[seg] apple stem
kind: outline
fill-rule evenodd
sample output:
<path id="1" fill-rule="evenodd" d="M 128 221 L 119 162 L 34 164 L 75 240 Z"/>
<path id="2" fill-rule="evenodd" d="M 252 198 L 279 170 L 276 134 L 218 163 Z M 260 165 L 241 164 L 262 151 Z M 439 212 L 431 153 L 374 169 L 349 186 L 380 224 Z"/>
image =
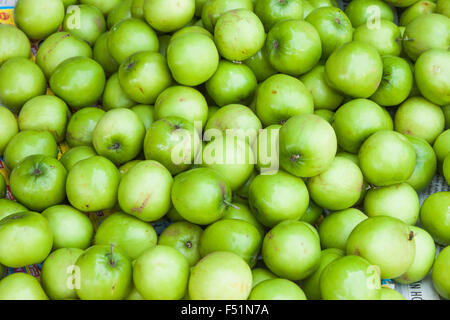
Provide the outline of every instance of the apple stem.
<path id="1" fill-rule="evenodd" d="M 111 244 L 110 259 L 110 264 L 111 266 L 115 266 L 115 261 L 113 257 L 114 251 L 113 252 L 114 248 L 114 244 Z"/>
<path id="2" fill-rule="evenodd" d="M 235 205 L 230 202 L 226 200 L 223 200 L 223 201 L 226 205 L 231 207 L 237 210 L 240 210 L 240 207 Z"/>

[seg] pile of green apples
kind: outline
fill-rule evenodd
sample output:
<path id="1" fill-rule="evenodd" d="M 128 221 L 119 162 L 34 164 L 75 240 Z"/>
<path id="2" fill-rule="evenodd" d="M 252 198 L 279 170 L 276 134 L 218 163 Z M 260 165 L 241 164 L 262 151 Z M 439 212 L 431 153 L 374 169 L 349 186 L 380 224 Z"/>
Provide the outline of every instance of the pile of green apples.
<path id="1" fill-rule="evenodd" d="M 0 154 L 6 167 L 0 177 L 0 270 L 42 263 L 40 281 L 26 273 L 13 273 L 0 280 L 0 299 L 115 299 L 270 300 L 274 299 L 375 300 L 405 299 L 398 292 L 380 285 L 383 278 L 405 285 L 422 280 L 431 272 L 434 286 L 441 297 L 450 300 L 450 191 L 442 191 L 429 195 L 421 206 L 418 193 L 428 187 L 437 174 L 450 181 L 450 0 L 352 0 L 343 10 L 332 0 L 18 0 L 14 12 L 16 26 L 0 24 Z M 100 225 L 92 224 L 91 215 L 105 215 Z M 171 222 L 164 230 L 155 231 L 155 222 Z M 31 57 L 31 44 L 39 42 L 37 52 Z M 436 258 L 436 243 L 444 248 Z"/>

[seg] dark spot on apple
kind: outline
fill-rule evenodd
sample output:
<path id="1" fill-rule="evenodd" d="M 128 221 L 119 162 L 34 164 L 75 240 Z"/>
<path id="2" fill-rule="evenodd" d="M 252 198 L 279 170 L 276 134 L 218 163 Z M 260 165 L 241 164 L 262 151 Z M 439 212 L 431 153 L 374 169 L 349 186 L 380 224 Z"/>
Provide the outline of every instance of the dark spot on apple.
<path id="1" fill-rule="evenodd" d="M 143 87 L 139 87 L 140 92 L 143 94 L 144 94 L 144 92 L 142 88 Z"/>
<path id="2" fill-rule="evenodd" d="M 121 144 L 119 142 L 115 142 L 111 147 L 108 147 L 108 149 L 113 150 L 119 150 L 121 148 Z"/>
<path id="3" fill-rule="evenodd" d="M 287 120 L 284 119 L 280 121 L 280 124 L 283 125 L 285 124 Z"/>
<path id="4" fill-rule="evenodd" d="M 139 207 L 135 208 L 134 208 L 130 211 L 135 212 L 141 213 L 147 204 L 150 199 L 152 195 L 153 194 L 148 194 L 145 198 L 141 205 Z"/>
<path id="5" fill-rule="evenodd" d="M 297 162 L 301 157 L 301 155 L 299 154 L 294 154 L 293 156 L 292 154 L 290 158 L 291 162 Z"/>
<path id="6" fill-rule="evenodd" d="M 130 61 L 128 65 L 127 66 L 127 70 L 129 70 L 133 68 L 136 64 L 136 62 L 134 61 Z"/>
<path id="7" fill-rule="evenodd" d="M 269 231 L 268 236 L 268 240 L 271 240 L 274 236 L 272 232 L 273 231 Z"/>
<path id="8" fill-rule="evenodd" d="M 41 174 L 41 173 L 40 169 L 37 168 L 33 171 L 33 175 L 37 175 L 36 176 Z"/>
<path id="9" fill-rule="evenodd" d="M 279 41 L 278 40 L 274 40 L 273 43 L 273 47 L 274 49 L 278 49 L 279 45 Z"/>
<path id="10" fill-rule="evenodd" d="M 172 127 L 174 127 L 174 130 L 177 130 L 182 128 L 177 124 L 176 124 Z"/>
<path id="11" fill-rule="evenodd" d="M 360 252 L 358 248 L 356 248 L 354 252 L 355 255 L 359 256 L 360 254 Z"/>
<path id="12" fill-rule="evenodd" d="M 340 19 L 336 18 L 335 21 L 337 24 L 341 24 L 341 23 Z"/>
<path id="13" fill-rule="evenodd" d="M 186 247 L 190 249 L 190 247 L 191 249 L 193 245 L 191 241 L 189 239 L 186 243 Z"/>
<path id="14" fill-rule="evenodd" d="M 179 101 L 180 102 L 184 102 L 186 100 L 184 98 L 180 98 Z"/>
<path id="15" fill-rule="evenodd" d="M 276 90 L 272 90 L 272 94 L 277 94 L 277 91 Z"/>
<path id="16" fill-rule="evenodd" d="M 409 242 L 410 241 L 414 238 L 414 232 L 412 231 L 410 231 L 408 238 Z"/>

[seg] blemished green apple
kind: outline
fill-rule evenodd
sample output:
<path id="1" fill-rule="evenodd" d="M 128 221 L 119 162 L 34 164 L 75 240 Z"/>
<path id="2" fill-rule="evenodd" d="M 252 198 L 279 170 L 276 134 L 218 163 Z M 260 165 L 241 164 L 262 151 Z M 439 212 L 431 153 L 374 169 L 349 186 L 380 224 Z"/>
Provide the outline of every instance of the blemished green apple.
<path id="1" fill-rule="evenodd" d="M 77 299 L 74 280 L 75 276 L 73 267 L 79 257 L 83 254 L 84 250 L 77 248 L 63 248 L 53 251 L 42 265 L 41 275 L 40 275 L 42 286 L 51 300 L 72 300 Z"/>
<path id="2" fill-rule="evenodd" d="M 247 9 L 252 11 L 254 6 L 252 0 L 209 0 L 204 3 L 202 10 L 200 14 L 202 23 L 205 28 L 211 32 L 213 32 L 216 24 L 221 15 L 222 15 L 226 12 L 237 9 Z"/>
<path id="3" fill-rule="evenodd" d="M 177 175 L 175 178 L 171 193 L 172 203 L 179 214 L 189 222 L 202 225 L 207 225 L 221 218 L 225 209 L 231 202 L 231 190 L 223 176 L 214 170 L 209 168 L 196 168 Z"/>
<path id="4" fill-rule="evenodd" d="M 413 173 L 410 177 L 406 182 L 410 185 L 417 191 L 421 191 L 429 185 L 435 174 L 437 169 L 437 160 L 436 155 L 433 149 L 429 143 L 422 139 L 417 137 L 411 136 L 406 136 L 411 143 L 416 153 L 416 163 L 415 168 Z"/>
<path id="5" fill-rule="evenodd" d="M 314 110 L 314 104 L 313 97 L 304 84 L 296 78 L 285 74 L 276 74 L 263 81 L 256 92 L 256 114 L 264 126 L 276 124 L 284 124 L 290 117 L 300 114 L 312 114 Z"/>
<path id="6" fill-rule="evenodd" d="M 364 24 L 369 20 L 369 23 L 374 23 L 376 13 L 379 12 L 380 19 L 388 20 L 393 22 L 395 17 L 393 10 L 390 6 L 383 1 L 379 0 L 359 0 L 357 1 L 352 1 L 346 6 L 345 11 L 346 14 L 350 20 L 354 28 Z"/>
<path id="7" fill-rule="evenodd" d="M 355 208 L 351 208 L 340 211 L 334 212 L 324 218 L 320 224 L 318 230 L 322 248 L 336 248 L 345 251 L 348 238 L 355 227 L 360 223 L 368 218 L 363 212 Z"/>
<path id="8" fill-rule="evenodd" d="M 123 211 L 137 218 L 148 222 L 155 221 L 163 217 L 169 210 L 171 206 L 170 198 L 173 179 L 169 171 L 159 162 L 151 160 L 146 160 L 138 163 L 129 170 L 122 178 L 118 190 L 118 202 Z"/>
<path id="9" fill-rule="evenodd" d="M 261 0 L 259 1 L 255 1 L 254 11 L 260 18 L 264 26 L 267 31 L 271 29 L 276 23 L 283 20 L 298 19 L 303 19 L 303 4 L 302 0 L 283 1 L 275 0 Z"/>
<path id="10" fill-rule="evenodd" d="M 119 167 L 119 171 L 122 177 L 132 168 L 143 160 L 137 159 L 138 160 L 133 160 L 128 162 L 124 164 Z"/>
<path id="11" fill-rule="evenodd" d="M 269 77 L 277 73 L 277 71 L 271 65 L 264 47 L 255 54 L 249 58 L 243 61 L 252 71 L 256 78 L 259 83 L 265 80 Z"/>
<path id="12" fill-rule="evenodd" d="M 138 258 L 146 250 L 155 246 L 157 242 L 157 235 L 152 225 L 142 221 L 130 215 L 120 212 L 116 212 L 106 218 L 100 225 L 95 235 L 94 245 L 113 245 L 121 250 L 132 261 Z"/>
<path id="13" fill-rule="evenodd" d="M 58 148 L 56 142 L 51 134 L 47 131 L 42 131 L 28 130 L 26 131 L 21 131 L 12 138 L 6 147 L 3 156 L 7 167 L 12 170 L 28 156 L 39 154 L 50 157 L 56 158 L 58 154 Z"/>
<path id="14" fill-rule="evenodd" d="M 6 194 L 6 182 L 4 177 L 3 174 L 0 174 L 0 199 L 5 198 Z"/>
<path id="15" fill-rule="evenodd" d="M 53 243 L 53 238 L 49 224 L 45 217 L 35 212 L 24 211 L 26 212 L 15 213 L 3 218 L 0 222 L 0 263 L 5 266 L 10 267 L 17 268 L 39 263 L 45 260 L 51 251 Z"/>
<path id="16" fill-rule="evenodd" d="M 87 215 L 67 205 L 57 205 L 48 208 L 41 213 L 47 220 L 53 235 L 53 249 L 68 248 L 73 248 L 86 249 L 90 244 L 93 236 L 94 230 L 93 226 Z"/>
<path id="17" fill-rule="evenodd" d="M 93 54 L 91 47 L 85 42 L 73 36 L 67 32 L 58 32 L 51 35 L 42 42 L 36 54 L 36 63 L 43 71 L 47 79 L 49 79 L 58 66 L 59 64 L 72 57 L 81 56 L 91 58 Z"/>
<path id="18" fill-rule="evenodd" d="M 320 290 L 323 300 L 380 300 L 381 292 L 381 281 L 378 267 L 370 263 L 365 259 L 361 257 L 353 255 L 348 255 L 337 259 L 328 264 L 322 272 L 320 278 Z"/>
<path id="19" fill-rule="evenodd" d="M 438 136 L 433 145 L 433 148 L 437 158 L 439 167 L 439 171 L 442 172 L 442 166 L 445 158 L 450 152 L 450 129 L 447 129 L 447 130 L 443 132 Z"/>
<path id="20" fill-rule="evenodd" d="M 147 132 L 154 120 L 154 110 L 153 106 L 149 105 L 144 105 L 140 104 L 142 105 L 137 105 L 131 108 L 132 111 L 136 113 L 136 114 L 140 119 L 143 123 L 145 128 L 145 132 Z"/>
<path id="21" fill-rule="evenodd" d="M 0 220 L 6 217 L 11 214 L 25 212 L 29 210 L 24 206 L 16 201 L 14 201 L 7 199 L 2 199 L 4 198 L 0 199 Z"/>
<path id="22" fill-rule="evenodd" d="M 201 258 L 199 248 L 199 243 L 203 232 L 202 228 L 194 224 L 184 221 L 180 221 L 171 224 L 163 231 L 159 237 L 158 242 L 159 245 L 169 246 L 174 248 L 178 250 L 187 260 L 190 266 L 194 266 Z"/>
<path id="23" fill-rule="evenodd" d="M 280 21 L 273 26 L 268 33 L 265 44 L 265 48 L 270 62 L 273 67 L 280 72 L 294 76 L 298 76 L 311 70 L 316 65 L 320 58 L 322 53 L 322 48 L 320 36 L 312 24 L 299 19 L 292 19 L 290 20 Z"/>
<path id="24" fill-rule="evenodd" d="M 67 176 L 66 189 L 68 199 L 71 205 L 82 212 L 93 212 L 112 208 L 116 204 L 117 198 L 117 194 L 120 178 L 120 173 L 114 164 L 106 158 L 99 156 L 94 156 L 80 161 L 72 167 Z"/>
<path id="25" fill-rule="evenodd" d="M 321 251 L 321 255 L 319 268 L 310 276 L 302 281 L 303 286 L 303 290 L 309 300 L 321 300 L 322 296 L 320 290 L 320 277 L 322 273 L 326 266 L 327 266 L 332 262 L 344 256 L 346 254 L 340 249 L 333 248 L 329 248 Z"/>
<path id="26" fill-rule="evenodd" d="M 206 29 L 204 27 L 195 25 L 190 25 L 192 26 L 187 26 L 180 29 L 174 33 L 172 34 L 174 35 L 170 36 L 170 40 L 172 40 L 181 35 L 188 33 L 199 33 L 207 36 L 213 40 L 214 38 L 212 34 Z"/>
<path id="27" fill-rule="evenodd" d="M 413 4 L 407 8 L 401 13 L 399 21 L 399 25 L 401 26 L 405 26 L 407 25 L 413 20 L 417 17 L 421 15 L 433 13 L 434 12 L 436 8 L 436 4 L 434 2 L 421 0 Z"/>
<path id="28" fill-rule="evenodd" d="M 326 62 L 325 69 L 326 78 L 329 85 L 347 95 L 357 98 L 366 98 L 371 96 L 377 89 L 381 81 L 383 72 L 383 65 L 381 57 L 377 50 L 369 44 L 359 41 L 352 41 L 352 42 L 344 44 L 332 53 Z"/>
<path id="29" fill-rule="evenodd" d="M 201 236 L 199 244 L 199 251 L 201 256 L 203 257 L 213 252 L 220 251 L 232 252 L 238 255 L 252 267 L 255 265 L 262 243 L 263 238 L 256 227 L 249 223 L 242 220 L 230 219 L 221 219 L 208 226 L 204 231 Z"/>
<path id="30" fill-rule="evenodd" d="M 180 300 L 185 295 L 187 288 L 189 276 L 189 265 L 188 261 L 183 254 L 173 247 L 162 245 L 158 245 L 147 250 L 139 256 L 133 267 L 133 280 L 137 290 L 145 299 L 152 300 Z"/>
<path id="31" fill-rule="evenodd" d="M 145 159 L 158 161 L 168 169 L 170 173 L 174 175 L 187 170 L 194 164 L 195 158 L 200 151 L 201 147 L 201 141 L 193 124 L 188 120 L 178 117 L 171 116 L 163 118 L 152 123 L 145 136 L 143 144 Z"/>
<path id="32" fill-rule="evenodd" d="M 125 59 L 119 68 L 119 81 L 122 88 L 128 96 L 128 97 L 137 102 L 143 104 L 153 104 L 156 100 L 157 96 L 165 89 L 171 85 L 172 81 L 166 60 L 162 55 L 157 52 L 149 51 L 143 51 L 132 55 Z"/>
<path id="33" fill-rule="evenodd" d="M 0 106 L 0 131 L 3 133 L 0 137 L 0 155 L 3 155 L 5 149 L 9 142 L 19 131 L 18 123 L 16 118 L 12 112 L 8 109 L 6 107 Z M 0 27 L 2 26 L 0 23 Z"/>
<path id="34" fill-rule="evenodd" d="M 296 283 L 286 279 L 270 279 L 262 282 L 253 288 L 249 296 L 249 300 L 307 300 L 304 292 Z"/>
<path id="35" fill-rule="evenodd" d="M 126 60 L 130 56 L 138 52 L 147 51 L 158 52 L 159 44 L 156 32 L 151 27 L 141 20 L 132 18 L 123 21 L 113 26 L 109 32 L 107 42 L 108 50 L 112 57 L 120 64 Z"/>
<path id="36" fill-rule="evenodd" d="M 432 144 L 438 136 L 440 134 L 444 131 L 445 125 L 445 117 L 441 108 L 433 103 L 421 97 L 411 97 L 401 104 L 395 113 L 394 124 L 395 130 L 403 134 L 415 136 L 423 139 Z"/>
<path id="37" fill-rule="evenodd" d="M 43 96 L 38 96 L 27 101 L 23 106 L 18 117 L 18 124 L 21 131 L 29 130 L 46 131 L 50 132 L 58 143 L 63 141 L 65 138 L 67 124 L 70 118 L 70 112 L 65 102 L 56 96 L 47 95 Z"/>
<path id="38" fill-rule="evenodd" d="M 382 106 L 395 106 L 401 103 L 410 95 L 414 81 L 412 71 L 407 61 L 399 57 L 388 55 L 382 56 L 383 66 L 383 74 L 381 82 L 378 88 L 370 98 L 372 100 Z"/>
<path id="39" fill-rule="evenodd" d="M 440 49 L 447 50 L 449 45 L 448 31 L 450 27 L 450 18 L 436 13 L 432 13 L 430 14 L 422 15 L 411 21 L 406 27 L 404 34 L 403 48 L 405 53 L 414 61 L 423 53 L 431 49 Z"/>
<path id="40" fill-rule="evenodd" d="M 265 226 L 272 227 L 285 220 L 296 220 L 300 219 L 307 209 L 309 202 L 309 194 L 305 184 L 302 179 L 282 171 L 271 172 L 257 176 L 252 182 L 249 189 L 249 204 L 257 220 Z"/>
<path id="41" fill-rule="evenodd" d="M 93 132 L 97 124 L 102 117 L 105 113 L 105 111 L 99 108 L 91 107 L 87 107 L 89 108 L 84 108 L 74 113 L 70 119 L 67 126 L 66 135 L 66 140 L 69 146 L 72 148 L 79 146 L 88 146 L 93 147 L 92 142 L 92 138 Z"/>
<path id="42" fill-rule="evenodd" d="M 33 276 L 26 273 L 20 272 L 18 273 L 11 274 L 0 281 L 0 299 L 5 300 L 49 300 L 48 296 L 47 296 L 38 280 Z"/>
<path id="43" fill-rule="evenodd" d="M 376 28 L 369 24 L 364 24 L 356 28 L 353 34 L 353 40 L 356 41 L 364 42 L 373 46 L 378 51 L 381 56 L 390 55 L 396 56 L 400 55 L 402 49 L 402 45 L 401 41 L 402 39 L 400 31 L 398 27 L 395 23 L 388 20 L 380 19 Z"/>
<path id="44" fill-rule="evenodd" d="M 224 13 L 218 19 L 214 29 L 214 40 L 221 56 L 230 61 L 242 61 L 256 54 L 264 45 L 265 37 L 264 27 L 258 16 L 248 9 L 234 9 Z"/>
<path id="45" fill-rule="evenodd" d="M 358 153 L 360 162 L 360 167 L 367 181 L 372 184 L 379 187 L 391 185 L 404 182 L 409 179 L 415 169 L 416 159 L 416 154 L 411 142 L 403 135 L 397 132 L 386 130 L 381 130 L 371 135 L 362 145 Z"/>
<path id="46" fill-rule="evenodd" d="M 250 208 L 248 204 L 235 202 L 231 204 L 233 205 L 227 207 L 224 212 L 222 219 L 232 219 L 241 220 L 249 223 L 255 227 L 263 238 L 265 234 L 265 229 L 263 225 L 256 219 Z"/>
<path id="47" fill-rule="evenodd" d="M 199 91 L 194 88 L 183 86 L 172 86 L 163 91 L 158 97 L 155 103 L 154 110 L 154 116 L 156 120 L 168 117 L 179 117 L 187 120 L 193 123 L 196 121 L 200 121 L 203 127 L 205 125 L 208 117 L 208 105 L 203 95 Z"/>
<path id="48" fill-rule="evenodd" d="M 45 94 L 46 88 L 46 82 L 45 77 L 41 69 L 33 62 L 27 58 L 21 57 L 12 57 L 2 64 L 0 68 L 0 103 L 15 112 L 19 111 L 24 104 L 29 100 L 37 96 Z"/>
<path id="49" fill-rule="evenodd" d="M 111 0 L 107 1 L 101 0 L 80 0 L 80 3 L 85 4 L 89 4 L 94 6 L 100 9 L 105 16 L 107 16 L 113 8 L 117 6 L 121 1 L 122 0 Z"/>
<path id="50" fill-rule="evenodd" d="M 105 84 L 105 74 L 101 66 L 96 61 L 86 57 L 73 57 L 59 64 L 51 76 L 49 81 L 51 90 L 55 93 L 55 95 L 61 98 L 71 107 L 75 109 L 80 109 L 84 107 L 89 107 L 95 105 L 101 96 L 103 92 Z"/>
<path id="51" fill-rule="evenodd" d="M 351 22 L 344 12 L 338 8 L 334 7 L 322 7 L 313 11 L 305 20 L 313 25 L 319 33 L 322 45 L 322 54 L 321 59 L 325 59 L 329 57 L 333 51 L 343 44 L 352 41 L 353 31 Z"/>
<path id="52" fill-rule="evenodd" d="M 383 279 L 389 279 L 398 277 L 407 271 L 414 261 L 415 249 L 414 233 L 410 226 L 398 219 L 387 216 L 374 216 L 363 221 L 354 228 L 348 238 L 346 246 L 346 251 L 347 255 L 356 255 L 364 258 L 371 263 L 380 267 L 380 274 Z M 375 234 L 377 238 L 376 243 L 372 240 Z"/>
<path id="53" fill-rule="evenodd" d="M 447 49 L 432 49 L 422 54 L 417 60 L 415 66 L 415 78 L 417 86 L 422 95 L 429 100 L 439 105 L 446 105 L 450 104 L 450 94 L 449 90 L 450 84 L 450 79 L 449 75 L 450 71 L 450 54 Z"/>
<path id="54" fill-rule="evenodd" d="M 119 67 L 119 63 L 113 58 L 109 51 L 108 46 L 108 33 L 110 32 L 106 32 L 99 36 L 93 48 L 92 52 L 92 58 L 100 64 L 104 70 L 106 75 L 110 75 L 117 71 Z"/>
<path id="55" fill-rule="evenodd" d="M 148 23 L 151 26 L 157 30 L 165 33 L 174 31 L 181 28 L 187 24 L 193 19 L 195 12 L 195 0 L 149 0 L 144 2 L 144 13 L 145 19 Z"/>
<path id="56" fill-rule="evenodd" d="M 252 289 L 260 283 L 266 280 L 275 279 L 278 277 L 268 270 L 264 268 L 253 268 L 252 271 L 252 279 L 253 277 L 252 285 Z"/>
<path id="57" fill-rule="evenodd" d="M 278 145 L 279 135 L 279 131 L 282 126 L 279 124 L 271 125 L 260 131 L 256 141 L 253 145 L 253 149 L 254 155 L 256 159 L 256 168 L 260 173 L 264 173 L 270 171 L 279 169 L 279 149 Z"/>
<path id="58" fill-rule="evenodd" d="M 301 177 L 311 177 L 319 174 L 327 169 L 331 164 L 335 156 L 337 149 L 337 140 L 336 135 L 332 127 L 327 121 L 316 115 L 312 114 L 300 114 L 292 117 L 284 124 L 279 133 L 279 141 L 280 163 L 281 167 L 292 174 Z"/>
<path id="59" fill-rule="evenodd" d="M 400 293 L 394 289 L 387 287 L 381 287 L 380 294 L 380 300 L 405 300 L 404 296 Z"/>
<path id="60" fill-rule="evenodd" d="M 445 247 L 440 253 L 436 259 L 433 269 L 432 274 L 432 279 L 434 287 L 439 294 L 445 299 L 450 299 L 450 279 L 448 271 L 450 267 L 450 247 Z"/>
<path id="61" fill-rule="evenodd" d="M 443 173 L 444 177 L 448 184 L 450 184 L 450 156 L 448 155 L 444 158 L 443 165 Z"/>
<path id="62" fill-rule="evenodd" d="M 449 17 L 450 17 L 450 6 L 448 2 L 444 0 L 437 0 L 436 2 L 436 6 L 435 10 L 436 12 L 446 16 Z"/>
<path id="63" fill-rule="evenodd" d="M 133 18 L 131 10 L 133 4 L 133 0 L 123 0 L 111 10 L 108 14 L 106 22 L 107 28 L 108 29 L 110 29 L 115 25 L 119 23 L 124 20 L 128 19 Z"/>
<path id="64" fill-rule="evenodd" d="M 117 108 L 130 108 L 136 105 L 136 103 L 128 97 L 121 87 L 119 80 L 118 73 L 116 72 L 109 77 L 106 83 L 102 98 L 102 105 L 104 110 L 109 110 Z"/>
<path id="65" fill-rule="evenodd" d="M 320 207 L 316 204 L 315 204 L 310 198 L 308 207 L 305 212 L 300 219 L 300 221 L 303 221 L 308 223 L 312 225 L 316 224 L 315 223 L 323 213 L 323 208 Z"/>
<path id="66" fill-rule="evenodd" d="M 206 35 L 198 33 L 185 33 L 177 37 L 168 44 L 167 51 L 167 62 L 173 77 L 179 84 L 189 86 L 196 86 L 205 82 L 213 76 L 217 69 L 219 64 L 219 53 L 213 40 Z"/>
<path id="67" fill-rule="evenodd" d="M 0 65 L 4 62 L 10 58 L 15 57 L 22 57 L 27 58 L 30 56 L 31 48 L 30 42 L 24 32 L 18 28 L 14 26 L 7 24 L 1 24 L 0 27 Z"/>
<path id="68" fill-rule="evenodd" d="M 92 135 L 94 148 L 98 154 L 107 158 L 116 164 L 122 164 L 135 158 L 142 151 L 142 147 L 145 135 L 145 129 L 144 125 L 137 115 L 132 111 L 126 108 L 119 108 L 110 110 L 100 119 L 95 128 Z"/>
<path id="69" fill-rule="evenodd" d="M 62 25 L 64 31 L 68 32 L 79 39 L 85 41 L 92 46 L 96 41 L 100 35 L 106 31 L 106 22 L 102 12 L 97 7 L 90 5 L 74 5 L 68 9 Z"/>
<path id="70" fill-rule="evenodd" d="M 199 261 L 191 270 L 188 287 L 188 291 L 189 297 L 193 300 L 246 300 L 250 294 L 252 286 L 252 273 L 250 268 L 244 260 L 236 254 L 229 252 L 219 252 L 211 253 Z"/>
<path id="71" fill-rule="evenodd" d="M 423 203 L 420 212 L 420 218 L 421 224 L 426 231 L 428 231 L 437 243 L 446 246 L 450 244 L 450 218 L 448 214 L 448 206 L 450 206 L 450 192 L 441 191 L 433 194 L 427 197 Z"/>
<path id="72" fill-rule="evenodd" d="M 30 39 L 37 40 L 43 39 L 57 31 L 63 21 L 65 13 L 64 6 L 61 0 L 18 0 L 14 9 L 14 18 L 15 22 L 20 29 L 25 32 Z"/>
<path id="73" fill-rule="evenodd" d="M 433 265 L 435 259 L 436 247 L 434 240 L 428 232 L 420 228 L 415 226 L 411 226 L 411 229 L 414 233 L 416 249 L 415 254 L 414 262 L 406 272 L 399 277 L 394 279 L 397 282 L 403 284 L 410 284 L 421 280 L 425 278 L 430 271 Z"/>
<path id="74" fill-rule="evenodd" d="M 321 207 L 331 210 L 341 210 L 346 209 L 356 204 L 359 199 L 363 185 L 363 175 L 359 167 L 353 162 L 347 158 L 336 156 L 328 169 L 316 176 L 308 179 L 307 185 L 311 198 Z"/>
<path id="75" fill-rule="evenodd" d="M 133 271 L 131 262 L 127 257 L 120 249 L 113 246 L 103 245 L 94 245 L 83 252 L 83 253 L 77 260 L 75 265 L 78 267 L 79 284 L 76 288 L 76 293 L 79 298 L 83 300 L 122 300 L 130 293 L 133 281 L 132 278 Z"/>
<path id="76" fill-rule="evenodd" d="M 66 152 L 64 153 L 60 159 L 60 162 L 63 164 L 67 171 L 69 171 L 74 165 L 80 161 L 97 155 L 95 151 L 92 147 L 88 146 L 79 146 L 77 147 L 71 148 Z"/>
<path id="77" fill-rule="evenodd" d="M 281 278 L 285 278 L 291 280 L 299 280 L 304 279 L 311 275 L 319 266 L 321 253 L 319 237 L 316 230 L 312 226 L 305 222 L 300 221 L 286 220 L 278 224 L 266 234 L 263 242 L 262 251 L 262 255 L 264 262 L 268 269 Z"/>

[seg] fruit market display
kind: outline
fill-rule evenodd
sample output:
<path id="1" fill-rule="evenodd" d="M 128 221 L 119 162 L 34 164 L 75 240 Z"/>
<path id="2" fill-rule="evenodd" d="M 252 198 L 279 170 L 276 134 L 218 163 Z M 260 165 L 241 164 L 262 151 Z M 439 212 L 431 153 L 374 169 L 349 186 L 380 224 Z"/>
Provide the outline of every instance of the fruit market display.
<path id="1" fill-rule="evenodd" d="M 0 300 L 365 300 L 405 300 L 394 284 L 411 284 L 429 277 L 438 296 L 450 300 L 450 0 L 438 0 L 282 0 L 11 0 L 11 17 L 0 21 Z"/>

